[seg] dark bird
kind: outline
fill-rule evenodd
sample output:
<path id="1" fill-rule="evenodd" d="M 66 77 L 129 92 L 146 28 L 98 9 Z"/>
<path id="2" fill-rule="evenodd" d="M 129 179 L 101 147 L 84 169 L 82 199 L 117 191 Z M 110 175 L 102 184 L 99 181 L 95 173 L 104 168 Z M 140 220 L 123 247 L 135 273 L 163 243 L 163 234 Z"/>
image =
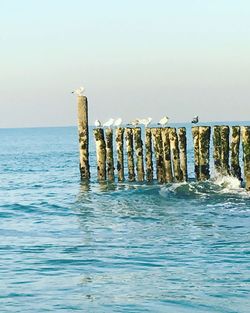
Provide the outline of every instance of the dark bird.
<path id="1" fill-rule="evenodd" d="M 195 124 L 199 122 L 199 117 L 198 116 L 194 116 L 194 118 L 193 118 L 191 123 L 194 123 Z"/>

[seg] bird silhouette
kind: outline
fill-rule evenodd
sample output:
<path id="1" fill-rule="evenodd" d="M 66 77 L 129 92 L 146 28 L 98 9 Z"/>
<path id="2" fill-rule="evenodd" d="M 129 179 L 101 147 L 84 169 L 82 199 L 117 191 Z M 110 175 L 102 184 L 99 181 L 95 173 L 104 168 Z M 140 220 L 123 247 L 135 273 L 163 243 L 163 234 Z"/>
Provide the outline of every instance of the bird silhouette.
<path id="1" fill-rule="evenodd" d="M 192 123 L 196 124 L 197 123 L 199 122 L 199 117 L 198 116 L 194 116 L 191 122 Z"/>
<path id="2" fill-rule="evenodd" d="M 151 123 L 152 119 L 151 117 L 147 117 L 149 118 L 139 119 L 139 124 L 141 124 L 145 126 L 146 127 Z"/>
<path id="3" fill-rule="evenodd" d="M 165 116 L 161 119 L 160 120 L 158 123 L 158 125 L 164 126 L 168 123 L 169 119 L 169 117 Z"/>
<path id="4" fill-rule="evenodd" d="M 72 93 L 77 95 L 78 96 L 83 96 L 85 91 L 85 88 L 81 86 L 82 87 L 78 87 L 80 88 L 74 90 L 73 92 L 72 90 Z"/>
<path id="5" fill-rule="evenodd" d="M 101 127 L 102 125 L 100 121 L 101 120 L 95 120 L 94 125 L 97 127 Z"/>
<path id="6" fill-rule="evenodd" d="M 122 123 L 122 118 L 117 118 L 114 122 L 114 124 L 112 124 L 116 127 L 119 127 Z"/>
<path id="7" fill-rule="evenodd" d="M 103 124 L 104 127 L 111 127 L 113 125 L 114 121 L 113 117 L 112 119 L 111 117 L 108 121 Z"/>
<path id="8" fill-rule="evenodd" d="M 140 119 L 137 118 L 133 120 L 129 123 L 126 125 L 130 125 L 135 126 L 139 125 L 139 123 Z"/>

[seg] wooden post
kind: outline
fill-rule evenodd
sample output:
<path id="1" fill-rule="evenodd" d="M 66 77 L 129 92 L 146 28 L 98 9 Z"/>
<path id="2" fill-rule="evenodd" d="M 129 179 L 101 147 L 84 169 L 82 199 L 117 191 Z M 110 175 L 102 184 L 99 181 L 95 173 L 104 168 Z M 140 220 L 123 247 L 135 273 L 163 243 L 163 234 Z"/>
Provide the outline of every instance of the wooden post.
<path id="1" fill-rule="evenodd" d="M 168 182 L 172 182 L 173 180 L 172 168 L 171 159 L 170 141 L 169 136 L 169 132 L 170 128 L 169 127 L 167 128 L 162 128 L 161 132 L 163 145 L 163 151 L 165 170 L 165 181 Z"/>
<path id="2" fill-rule="evenodd" d="M 240 137 L 240 127 L 238 126 L 232 126 L 232 131 L 231 150 L 231 174 L 235 177 L 236 177 L 241 181 L 242 181 L 241 172 L 241 168 L 239 162 L 239 155 Z"/>
<path id="3" fill-rule="evenodd" d="M 193 127 L 192 128 L 193 143 L 194 149 L 194 165 L 195 165 L 194 169 L 195 175 L 197 180 L 200 180 L 200 169 L 199 152 L 199 127 L 197 126 Z"/>
<path id="4" fill-rule="evenodd" d="M 219 173 L 221 173 L 221 133 L 220 126 L 214 126 L 213 133 L 213 153 L 214 163 L 215 171 Z"/>
<path id="5" fill-rule="evenodd" d="M 144 181 L 144 172 L 143 153 L 143 143 L 141 137 L 141 128 L 139 127 L 135 127 L 137 128 L 133 128 L 134 140 L 135 145 L 136 161 L 137 179 L 137 180 L 141 182 Z"/>
<path id="6" fill-rule="evenodd" d="M 242 129 L 242 138 L 243 152 L 244 168 L 245 184 L 246 190 L 250 190 L 250 126 L 243 126 Z"/>
<path id="7" fill-rule="evenodd" d="M 184 127 L 182 127 L 178 129 L 178 136 L 180 151 L 180 167 L 182 174 L 183 181 L 187 181 L 188 177 L 187 168 L 187 145 L 186 132 L 186 128 Z"/>
<path id="8" fill-rule="evenodd" d="M 101 181 L 106 180 L 106 146 L 104 136 L 104 130 L 101 128 L 98 128 L 94 129 L 94 136 L 96 141 L 96 145 L 97 165 L 97 172 L 98 180 Z"/>
<path id="9" fill-rule="evenodd" d="M 123 154 L 124 146 L 124 139 L 123 141 L 124 128 L 120 128 L 120 127 L 116 129 L 116 141 L 117 159 L 117 163 L 118 181 L 120 182 L 124 181 L 124 152 Z"/>
<path id="10" fill-rule="evenodd" d="M 106 131 L 106 152 L 107 170 L 107 177 L 109 181 L 114 181 L 114 165 L 113 148 L 113 132 L 111 128 L 107 128 Z"/>
<path id="11" fill-rule="evenodd" d="M 87 97 L 85 96 L 79 96 L 77 97 L 78 109 L 78 127 L 79 141 L 80 163 L 79 165 L 80 169 L 81 180 L 87 180 L 90 178 L 89 161 L 89 142 L 88 121 L 88 104 Z"/>
<path id="12" fill-rule="evenodd" d="M 128 173 L 128 180 L 131 181 L 135 181 L 134 161 L 134 157 L 133 140 L 133 132 L 132 128 L 126 128 L 125 131 L 125 135 L 127 151 L 127 155 Z"/>
<path id="13" fill-rule="evenodd" d="M 154 150 L 156 162 L 156 171 L 157 179 L 159 183 L 164 183 L 165 181 L 165 172 L 163 160 L 163 149 L 161 133 L 161 128 L 153 128 L 151 129 L 153 136 Z"/>
<path id="14" fill-rule="evenodd" d="M 210 145 L 210 141 L 211 127 L 209 126 L 200 126 L 199 129 L 199 176 L 199 180 L 206 180 L 210 178 L 209 165 L 209 157 Z"/>
<path id="15" fill-rule="evenodd" d="M 174 177 L 177 182 L 183 181 L 182 180 L 182 175 L 180 167 L 179 147 L 178 143 L 178 139 L 177 135 L 176 128 L 170 128 L 169 132 L 170 146 L 172 154 L 173 168 Z"/>
<path id="16" fill-rule="evenodd" d="M 145 131 L 145 145 L 146 155 L 145 159 L 146 163 L 146 178 L 148 182 L 151 182 L 153 179 L 153 169 L 152 152 L 152 137 L 151 130 L 150 128 L 146 128 Z"/>
<path id="17" fill-rule="evenodd" d="M 228 175 L 230 174 L 229 167 L 229 133 L 230 131 L 229 126 L 221 126 L 221 174 L 224 175 Z"/>

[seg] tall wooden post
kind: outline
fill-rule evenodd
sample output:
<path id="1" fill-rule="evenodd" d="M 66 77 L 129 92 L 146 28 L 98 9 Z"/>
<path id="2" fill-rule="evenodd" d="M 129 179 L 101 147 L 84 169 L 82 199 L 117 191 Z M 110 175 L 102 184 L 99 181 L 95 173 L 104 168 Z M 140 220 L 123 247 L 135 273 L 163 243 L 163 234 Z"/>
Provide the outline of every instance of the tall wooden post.
<path id="1" fill-rule="evenodd" d="M 137 179 L 140 182 L 144 181 L 144 170 L 143 151 L 143 143 L 141 137 L 141 128 L 139 127 L 135 127 L 137 128 L 133 128 L 134 140 L 135 145 L 136 161 Z"/>
<path id="2" fill-rule="evenodd" d="M 128 180 L 131 181 L 135 181 L 135 177 L 134 162 L 134 156 L 133 139 L 133 132 L 132 128 L 126 128 L 125 131 L 125 135 L 127 151 L 127 155 L 128 173 Z"/>
<path id="3" fill-rule="evenodd" d="M 209 165 L 209 157 L 210 145 L 210 141 L 211 127 L 209 126 L 200 126 L 199 129 L 199 171 L 200 171 L 199 175 L 199 179 L 202 180 L 206 180 L 210 178 Z"/>
<path id="4" fill-rule="evenodd" d="M 87 180 L 90 178 L 89 159 L 89 142 L 88 121 L 88 104 L 87 97 L 85 96 L 78 96 L 77 98 L 78 110 L 78 126 L 79 142 L 80 162 L 79 166 L 80 168 L 80 172 L 81 180 Z"/>
<path id="5" fill-rule="evenodd" d="M 215 171 L 219 173 L 221 173 L 221 130 L 220 126 L 214 126 L 213 131 L 213 153 L 214 163 Z"/>
<path id="6" fill-rule="evenodd" d="M 229 165 L 229 133 L 230 131 L 229 126 L 221 126 L 221 174 L 224 175 L 228 175 L 230 174 Z"/>
<path id="7" fill-rule="evenodd" d="M 101 128 L 97 128 L 95 129 L 94 130 L 94 136 L 96 141 L 96 145 L 97 165 L 97 173 L 98 179 L 99 181 L 103 181 L 106 180 L 106 146 L 104 136 L 104 130 Z"/>
<path id="8" fill-rule="evenodd" d="M 114 165 L 113 148 L 113 132 L 111 128 L 107 128 L 106 131 L 106 152 L 107 170 L 107 177 L 109 181 L 114 181 Z"/>
<path id="9" fill-rule="evenodd" d="M 193 143 L 194 147 L 194 165 L 195 165 L 194 169 L 195 175 L 197 180 L 200 180 L 200 168 L 199 151 L 199 127 L 197 126 L 193 127 L 192 128 Z"/>
<path id="10" fill-rule="evenodd" d="M 165 181 L 165 171 L 163 159 L 163 149 L 161 133 L 161 128 L 153 128 L 151 129 L 153 136 L 154 150 L 156 162 L 156 171 L 157 179 L 159 183 L 164 183 Z"/>
<path id="11" fill-rule="evenodd" d="M 148 182 L 151 182 L 153 179 L 153 169 L 152 152 L 152 137 L 151 130 L 150 128 L 146 128 L 145 131 L 145 149 L 146 157 L 145 155 L 146 167 L 146 178 Z"/>
<path id="12" fill-rule="evenodd" d="M 177 134 L 176 129 L 177 128 L 170 128 L 169 136 L 170 142 L 170 146 L 172 154 L 173 168 L 174 177 L 177 182 L 183 181 L 182 180 L 182 175 L 180 167 L 180 166 L 179 147 Z"/>
<path id="13" fill-rule="evenodd" d="M 187 168 L 187 145 L 186 132 L 186 128 L 184 127 L 182 127 L 178 129 L 178 136 L 180 151 L 180 167 L 182 174 L 183 181 L 187 181 L 188 177 Z"/>
<path id="14" fill-rule="evenodd" d="M 162 128 L 161 133 L 162 133 L 163 151 L 164 160 L 165 170 L 165 181 L 168 182 L 172 182 L 173 180 L 172 168 L 170 143 L 169 134 L 170 128 L 168 127 L 166 128 Z"/>
<path id="15" fill-rule="evenodd" d="M 246 190 L 250 190 L 250 127 L 248 126 L 243 126 L 242 129 L 242 136 L 243 152 L 244 168 L 245 184 Z"/>
<path id="16" fill-rule="evenodd" d="M 231 174 L 235 177 L 237 177 L 240 181 L 242 180 L 241 173 L 241 168 L 239 162 L 239 155 L 240 137 L 240 127 L 238 126 L 232 126 L 232 131 L 231 150 Z"/>
<path id="17" fill-rule="evenodd" d="M 117 165 L 118 181 L 120 182 L 124 181 L 124 151 L 123 153 L 124 147 L 124 141 L 123 136 L 124 132 L 124 128 L 119 127 L 119 128 L 116 129 L 116 141 L 117 159 Z"/>

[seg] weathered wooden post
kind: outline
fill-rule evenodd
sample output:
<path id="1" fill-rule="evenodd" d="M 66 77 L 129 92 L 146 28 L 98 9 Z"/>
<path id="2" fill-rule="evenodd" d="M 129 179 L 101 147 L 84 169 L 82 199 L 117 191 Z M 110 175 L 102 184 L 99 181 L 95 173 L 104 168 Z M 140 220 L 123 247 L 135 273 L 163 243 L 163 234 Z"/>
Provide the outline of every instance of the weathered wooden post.
<path id="1" fill-rule="evenodd" d="M 139 127 L 135 127 L 137 128 L 133 128 L 134 139 L 134 143 L 136 156 L 136 164 L 137 176 L 137 180 L 140 182 L 144 181 L 144 171 L 143 152 L 143 143 L 141 137 L 141 128 Z"/>
<path id="2" fill-rule="evenodd" d="M 80 175 L 82 180 L 87 180 L 90 178 L 89 161 L 89 142 L 88 121 L 88 104 L 87 97 L 85 96 L 79 96 L 77 97 L 78 109 L 78 129 L 79 139 L 80 161 L 80 165 L 79 163 L 80 171 Z"/>
<path id="3" fill-rule="evenodd" d="M 104 130 L 101 128 L 98 128 L 94 129 L 94 136 L 96 141 L 96 145 L 97 165 L 97 172 L 98 180 L 101 181 L 106 180 L 106 146 L 104 136 Z"/>
<path id="4" fill-rule="evenodd" d="M 221 172 L 221 133 L 220 126 L 215 125 L 213 129 L 213 153 L 214 163 L 215 171 L 219 173 Z"/>
<path id="5" fill-rule="evenodd" d="M 221 174 L 224 175 L 228 175 L 230 174 L 229 167 L 229 133 L 230 131 L 229 126 L 221 126 L 221 165 Z"/>
<path id="6" fill-rule="evenodd" d="M 106 152 L 107 170 L 107 177 L 109 181 L 114 181 L 114 165 L 113 148 L 113 131 L 111 128 L 107 128 L 106 131 Z"/>
<path id="7" fill-rule="evenodd" d="M 146 178 L 148 182 L 151 182 L 153 179 L 153 169 L 152 152 L 152 137 L 151 130 L 150 128 L 146 128 L 145 131 L 145 150 L 146 172 Z"/>
<path id="8" fill-rule="evenodd" d="M 232 131 L 231 150 L 231 174 L 235 177 L 236 177 L 241 181 L 242 181 L 241 172 L 241 168 L 239 162 L 239 155 L 240 137 L 240 127 L 238 126 L 232 126 Z"/>
<path id="9" fill-rule="evenodd" d="M 180 168 L 182 173 L 182 177 L 183 181 L 187 181 L 188 177 L 187 168 L 187 145 L 186 132 L 186 128 L 184 127 L 182 127 L 178 129 L 178 136 L 180 152 Z"/>
<path id="10" fill-rule="evenodd" d="M 200 169 L 199 152 L 199 127 L 197 126 L 193 127 L 192 128 L 193 143 L 194 149 L 194 162 L 195 166 L 194 169 L 195 175 L 197 180 L 200 180 Z"/>
<path id="11" fill-rule="evenodd" d="M 210 141 L 211 127 L 209 126 L 200 126 L 199 129 L 199 180 L 204 181 L 202 180 L 206 180 L 210 178 L 209 165 L 209 157 L 210 145 Z"/>
<path id="12" fill-rule="evenodd" d="M 133 132 L 132 128 L 126 128 L 125 131 L 125 135 L 127 152 L 127 156 L 128 172 L 128 180 L 131 181 L 135 181 L 135 177 L 134 162 L 134 156 L 133 139 Z"/>
<path id="13" fill-rule="evenodd" d="M 162 128 L 161 131 L 163 146 L 163 158 L 165 169 L 165 182 L 172 182 L 173 180 L 172 168 L 171 159 L 170 141 L 169 136 L 169 132 L 170 128 L 169 127 L 167 128 Z"/>
<path id="14" fill-rule="evenodd" d="M 116 141 L 117 159 L 117 165 L 118 181 L 120 182 L 124 181 L 124 151 L 123 153 L 124 147 L 124 139 L 123 141 L 124 128 L 119 127 L 119 128 L 116 129 Z"/>
<path id="15" fill-rule="evenodd" d="M 180 166 L 179 147 L 177 134 L 176 129 L 177 128 L 170 128 L 169 132 L 170 146 L 172 154 L 173 168 L 174 177 L 177 182 L 183 181 L 182 180 L 182 175 L 180 167 Z"/>
<path id="16" fill-rule="evenodd" d="M 155 158 L 156 160 L 156 173 L 157 179 L 159 183 L 164 183 L 165 181 L 165 171 L 163 159 L 163 149 L 161 133 L 161 128 L 152 128 L 151 131 L 152 131 L 154 147 Z"/>
<path id="17" fill-rule="evenodd" d="M 242 139 L 243 151 L 244 169 L 245 184 L 246 190 L 250 190 L 250 126 L 243 126 L 242 129 Z"/>

